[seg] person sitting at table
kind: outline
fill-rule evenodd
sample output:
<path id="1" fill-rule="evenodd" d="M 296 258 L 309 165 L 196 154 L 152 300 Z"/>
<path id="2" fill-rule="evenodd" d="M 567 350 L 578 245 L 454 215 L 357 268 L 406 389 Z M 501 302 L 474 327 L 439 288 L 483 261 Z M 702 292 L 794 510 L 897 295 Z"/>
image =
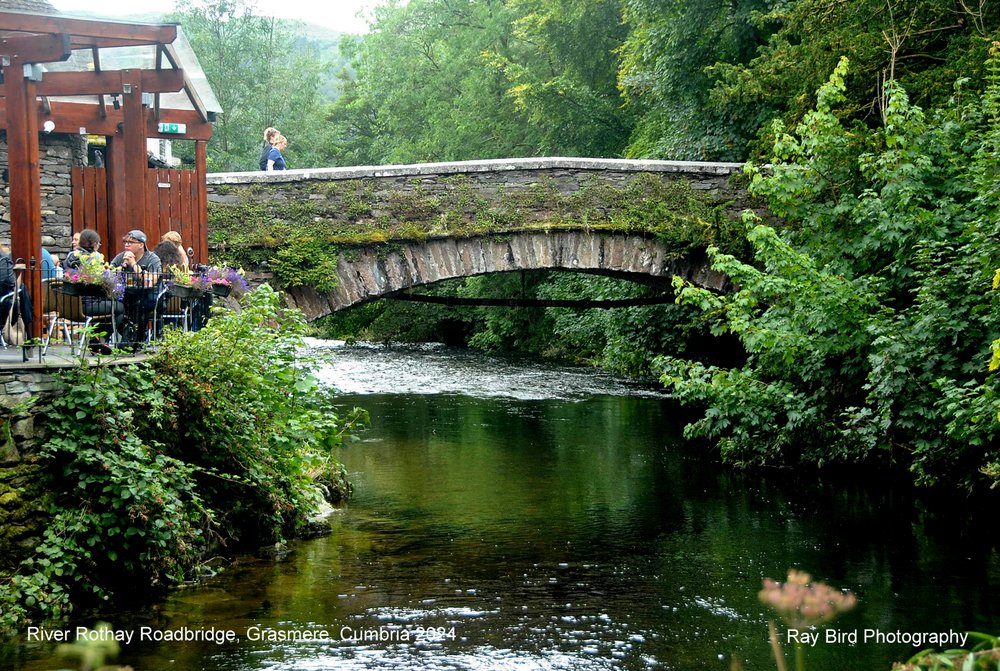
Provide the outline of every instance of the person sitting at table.
<path id="1" fill-rule="evenodd" d="M 109 317 L 113 315 L 115 327 L 120 333 L 124 318 L 123 306 L 120 301 L 114 300 L 110 297 L 84 296 L 82 300 L 82 313 L 89 317 L 104 317 L 94 321 L 96 335 L 90 339 L 90 348 L 93 353 L 110 355 L 112 351 L 105 337 L 112 333 L 112 323 Z M 74 269 L 80 267 L 83 259 L 95 254 L 102 263 L 105 257 L 98 251 L 101 244 L 100 236 L 95 230 L 85 229 L 79 233 L 79 239 L 74 249 L 66 257 L 63 263 L 66 269 Z"/>
<path id="2" fill-rule="evenodd" d="M 15 266 L 11 257 L 9 248 L 4 245 L 0 245 L 0 328 L 5 324 L 11 309 L 16 281 Z M 30 334 L 34 311 L 32 299 L 26 288 L 22 282 L 17 295 L 18 310 L 25 326 L 25 333 Z"/>
<path id="3" fill-rule="evenodd" d="M 176 264 L 170 263 L 163 261 L 163 265 L 165 268 L 171 265 L 176 265 L 181 268 L 188 268 L 190 261 L 183 245 L 182 238 L 179 232 L 175 231 L 167 231 L 161 238 L 161 242 L 168 242 L 172 243 L 176 246 L 182 261 Z M 157 245 L 157 248 L 153 251 L 160 249 L 161 245 Z"/>
<path id="4" fill-rule="evenodd" d="M 158 256 L 146 248 L 147 236 L 143 231 L 135 229 L 128 232 L 122 240 L 126 248 L 112 259 L 111 266 L 120 267 L 127 272 L 140 273 L 161 273 L 162 265 Z"/>
<path id="5" fill-rule="evenodd" d="M 143 231 L 135 229 L 128 232 L 122 240 L 126 248 L 112 259 L 111 265 L 122 269 L 125 274 L 125 286 L 124 303 L 129 323 L 125 325 L 126 340 L 136 346 L 142 341 L 142 333 L 155 310 L 159 276 L 162 271 L 162 263 L 158 256 L 146 248 L 147 236 Z"/>
<path id="6" fill-rule="evenodd" d="M 165 272 L 170 272 L 171 267 L 175 267 L 182 270 L 186 267 L 185 259 L 177 245 L 170 241 L 164 240 L 155 247 L 153 253 L 161 260 L 161 266 Z"/>
<path id="7" fill-rule="evenodd" d="M 49 280 L 56 277 L 56 266 L 52 254 L 44 247 L 42 247 L 41 252 L 42 263 L 41 261 L 42 279 L 45 280 Z"/>

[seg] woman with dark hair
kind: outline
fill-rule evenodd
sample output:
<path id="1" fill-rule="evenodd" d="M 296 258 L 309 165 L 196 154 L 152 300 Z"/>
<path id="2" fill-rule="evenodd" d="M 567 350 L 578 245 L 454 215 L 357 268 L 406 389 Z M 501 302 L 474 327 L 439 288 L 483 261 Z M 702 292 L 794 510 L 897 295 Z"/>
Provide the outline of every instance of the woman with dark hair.
<path id="1" fill-rule="evenodd" d="M 106 354 L 111 354 L 112 350 L 104 336 L 112 334 L 111 316 L 113 315 L 116 330 L 120 332 L 124 316 L 123 306 L 120 302 L 109 297 L 84 296 L 81 300 L 83 314 L 89 317 L 94 317 L 95 330 L 98 335 L 90 339 L 90 348 L 93 353 Z M 67 269 L 72 270 L 81 266 L 83 259 L 95 255 L 99 261 L 104 262 L 104 256 L 98 251 L 101 244 L 100 234 L 91 229 L 85 229 L 80 232 L 79 245 L 67 255 L 64 264 Z"/>
<path id="2" fill-rule="evenodd" d="M 171 265 L 181 269 L 186 265 L 178 247 L 174 242 L 163 240 L 154 248 L 153 253 L 161 259 L 161 267 L 164 272 L 170 272 Z"/>
<path id="3" fill-rule="evenodd" d="M 182 261 L 182 263 L 176 265 L 182 268 L 188 268 L 190 261 L 183 245 L 181 234 L 176 231 L 168 231 L 161 236 L 161 241 L 165 241 L 170 242 L 176 245 Z M 163 265 L 165 267 L 171 264 L 164 262 Z M 159 245 L 154 252 L 160 249 Z"/>

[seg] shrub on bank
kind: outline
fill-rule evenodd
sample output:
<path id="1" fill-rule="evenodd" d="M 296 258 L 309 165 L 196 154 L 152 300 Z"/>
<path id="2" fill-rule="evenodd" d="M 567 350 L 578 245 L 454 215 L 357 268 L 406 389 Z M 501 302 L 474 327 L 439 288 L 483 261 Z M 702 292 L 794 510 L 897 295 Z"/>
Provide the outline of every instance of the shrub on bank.
<path id="1" fill-rule="evenodd" d="M 278 296 L 266 286 L 246 296 L 242 311 L 219 313 L 198 333 L 169 332 L 160 350 L 147 363 L 121 366 L 78 367 L 63 374 L 66 391 L 47 408 L 49 438 L 38 456 L 53 500 L 49 523 L 34 554 L 23 562 L 17 574 L 0 577 L 0 628 L 22 626 L 26 621 L 64 616 L 74 604 L 108 598 L 129 587 L 168 586 L 191 576 L 205 553 L 220 546 L 257 545 L 274 542 L 296 531 L 324 493 L 319 480 L 336 481 L 341 468 L 332 455 L 350 426 L 362 416 L 359 410 L 343 418 L 331 406 L 331 392 L 316 385 L 309 361 L 300 358 L 305 323 L 297 312 L 278 310 Z"/>
<path id="2" fill-rule="evenodd" d="M 708 250 L 714 269 L 728 274 L 738 289 L 725 297 L 685 285 L 678 300 L 701 310 L 716 333 L 737 336 L 748 354 L 745 364 L 727 369 L 669 356 L 659 361 L 663 380 L 679 400 L 700 410 L 701 418 L 686 427 L 686 435 L 711 440 L 725 460 L 733 464 L 863 462 L 908 467 L 916 483 L 974 491 L 1000 484 L 1000 375 L 989 369 L 991 346 L 1000 332 L 1000 294 L 990 284 L 1000 264 L 1000 190 L 995 163 L 1000 141 L 1000 41 L 996 41 L 987 64 L 989 86 L 981 96 L 965 92 L 958 81 L 952 104 L 929 112 L 911 104 L 906 92 L 895 81 L 885 84 L 882 127 L 873 130 L 844 124 L 836 112 L 846 89 L 847 62 L 843 61 L 819 92 L 817 108 L 792 131 L 778 133 L 769 171 L 750 167 L 751 187 L 784 222 L 780 228 L 762 225 L 750 214 L 747 233 L 757 260 L 748 264 L 715 248 Z"/>

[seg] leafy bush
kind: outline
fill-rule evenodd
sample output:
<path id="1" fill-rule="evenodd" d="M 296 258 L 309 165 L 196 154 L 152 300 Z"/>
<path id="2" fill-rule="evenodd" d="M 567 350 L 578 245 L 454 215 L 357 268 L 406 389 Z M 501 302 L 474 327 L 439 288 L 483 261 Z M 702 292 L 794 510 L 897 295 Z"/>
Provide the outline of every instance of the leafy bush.
<path id="1" fill-rule="evenodd" d="M 279 312 L 277 295 L 266 286 L 246 296 L 241 312 L 220 312 L 198 333 L 169 332 L 161 350 L 146 364 L 70 368 L 62 377 L 67 390 L 46 409 L 51 437 L 39 454 L 54 501 L 50 521 L 34 554 L 12 575 L 0 580 L 0 627 L 13 628 L 31 619 L 63 617 L 78 602 L 104 598 L 130 588 L 173 585 L 194 573 L 200 557 L 217 546 L 274 542 L 297 529 L 323 493 L 316 480 L 337 481 L 340 468 L 332 456 L 350 425 L 363 418 L 360 410 L 343 419 L 330 407 L 331 393 L 318 387 L 300 353 L 304 323 L 296 312 Z"/>
<path id="2" fill-rule="evenodd" d="M 683 287 L 680 302 L 698 307 L 714 322 L 713 331 L 737 336 L 750 356 L 743 367 L 729 371 L 671 357 L 660 360 L 663 378 L 681 400 L 703 408 L 703 417 L 687 427 L 687 434 L 712 440 L 728 460 L 739 463 L 856 461 L 866 459 L 909 467 L 916 482 L 973 488 L 996 478 L 998 470 L 997 374 L 988 370 L 992 344 L 1000 333 L 1000 304 L 990 282 L 1000 262 L 1000 193 L 994 159 L 1000 146 L 1000 43 L 995 44 L 990 69 L 998 74 L 985 94 L 928 114 L 909 103 L 905 90 L 891 82 L 887 86 L 882 129 L 845 128 L 833 112 L 844 91 L 845 60 L 818 94 L 819 105 L 790 133 L 779 133 L 769 173 L 748 166 L 752 187 L 786 223 L 781 230 L 760 225 L 749 215 L 748 237 L 755 249 L 756 267 L 711 249 L 714 268 L 730 274 L 739 290 L 724 297 L 690 286 Z"/>
<path id="3" fill-rule="evenodd" d="M 977 632 L 968 632 L 968 637 L 976 644 L 967 649 L 957 649 L 938 652 L 925 650 L 918 653 L 904 663 L 896 663 L 893 667 L 893 671 L 943 671 L 957 669 L 964 671 L 992 671 L 1000 666 L 1000 637 Z"/>

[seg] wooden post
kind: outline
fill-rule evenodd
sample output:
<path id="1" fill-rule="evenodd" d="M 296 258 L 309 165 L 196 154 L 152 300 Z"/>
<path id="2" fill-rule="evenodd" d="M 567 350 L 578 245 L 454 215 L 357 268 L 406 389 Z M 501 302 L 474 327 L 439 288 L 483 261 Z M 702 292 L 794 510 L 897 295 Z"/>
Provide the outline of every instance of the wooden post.
<path id="1" fill-rule="evenodd" d="M 7 130 L 11 233 L 11 257 L 15 263 L 21 262 L 29 269 L 34 258 L 36 268 L 41 269 L 41 220 L 38 121 L 35 96 L 35 82 L 25 76 L 25 64 L 20 58 L 12 57 L 9 66 L 4 68 L 4 86 L 7 105 Z M 22 277 L 34 303 L 34 317 L 32 326 L 28 333 L 29 338 L 39 336 L 42 318 L 41 272 L 28 272 Z"/>
<path id="2" fill-rule="evenodd" d="M 197 193 L 197 198 L 195 219 L 197 228 L 195 239 L 192 244 L 194 248 L 196 257 L 200 263 L 208 263 L 207 214 L 207 141 L 196 141 L 195 145 L 196 151 L 196 160 L 195 177 Z"/>
<path id="3" fill-rule="evenodd" d="M 109 161 L 111 173 L 109 184 L 110 217 L 109 228 L 111 239 L 107 244 L 108 253 L 120 251 L 121 245 L 120 241 L 129 230 L 135 229 L 146 230 L 146 183 L 147 165 L 146 142 L 146 113 L 142 103 L 142 79 L 140 70 L 121 70 L 123 122 L 120 129 L 110 141 Z"/>

